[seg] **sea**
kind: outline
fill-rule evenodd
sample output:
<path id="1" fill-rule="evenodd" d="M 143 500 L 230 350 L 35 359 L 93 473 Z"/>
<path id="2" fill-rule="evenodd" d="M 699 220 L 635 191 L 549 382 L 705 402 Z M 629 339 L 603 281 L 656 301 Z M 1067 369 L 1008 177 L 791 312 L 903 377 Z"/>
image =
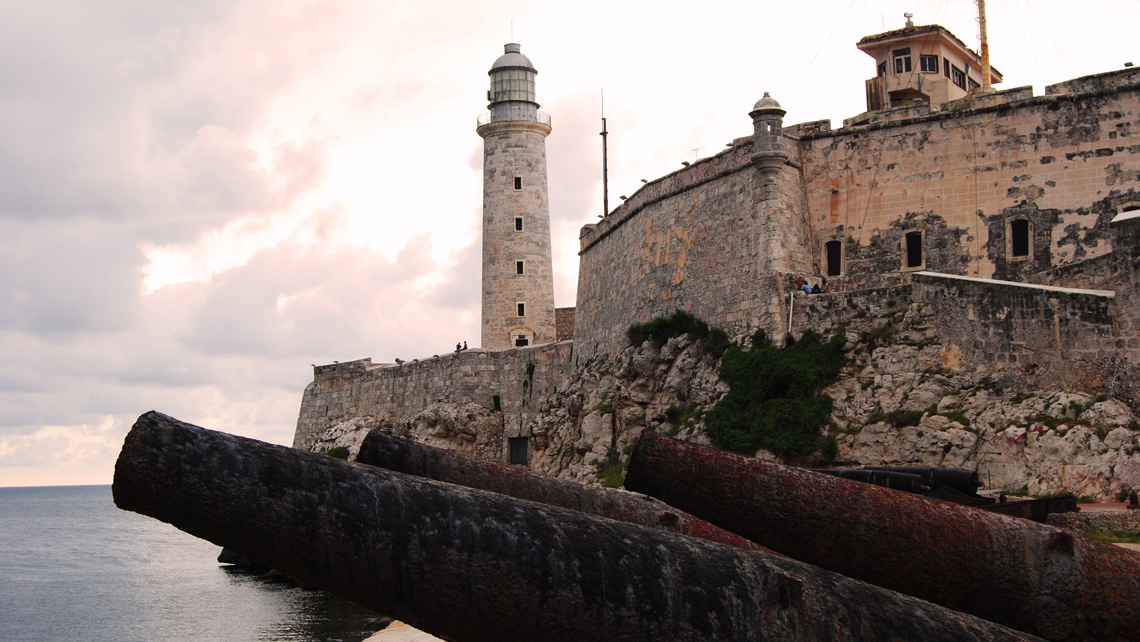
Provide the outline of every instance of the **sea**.
<path id="1" fill-rule="evenodd" d="M 321 642 L 360 642 L 377 630 L 377 614 L 324 591 L 302 587 L 288 580 L 268 578 L 217 563 L 220 548 L 151 518 L 114 507 L 110 485 L 62 487 L 0 488 L 0 642 L 159 642 L 176 641 L 215 642 L 274 641 Z"/>

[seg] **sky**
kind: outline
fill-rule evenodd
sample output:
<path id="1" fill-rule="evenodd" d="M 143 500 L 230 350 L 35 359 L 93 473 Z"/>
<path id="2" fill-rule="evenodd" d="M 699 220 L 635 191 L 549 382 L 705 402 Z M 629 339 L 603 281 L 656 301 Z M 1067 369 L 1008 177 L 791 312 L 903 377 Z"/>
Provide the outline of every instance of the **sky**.
<path id="1" fill-rule="evenodd" d="M 902 27 L 907 10 L 918 25 L 940 23 L 977 50 L 976 6 L 969 0 L 823 0 L 801 3 L 428 0 L 185 0 L 0 0 L 0 302 L 0 486 L 109 484 L 121 442 L 137 416 L 153 408 L 200 426 L 290 445 L 304 388 L 314 365 L 370 357 L 376 363 L 430 356 L 479 339 L 481 140 L 475 132 L 476 117 L 486 109 L 487 72 L 506 42 L 518 42 L 537 68 L 538 95 L 554 126 L 547 145 L 556 306 L 574 306 L 579 228 L 602 214 L 600 117 L 608 118 L 611 208 L 642 185 L 752 133 L 748 111 L 766 90 L 786 108 L 785 125 L 830 118 L 834 127 L 864 109 L 864 80 L 874 74 L 874 62 L 853 45 L 863 36 Z M 987 4 L 991 59 L 1007 80 L 998 89 L 1049 84 L 1140 62 L 1134 29 L 1140 18 L 1137 0 L 991 0 Z"/>

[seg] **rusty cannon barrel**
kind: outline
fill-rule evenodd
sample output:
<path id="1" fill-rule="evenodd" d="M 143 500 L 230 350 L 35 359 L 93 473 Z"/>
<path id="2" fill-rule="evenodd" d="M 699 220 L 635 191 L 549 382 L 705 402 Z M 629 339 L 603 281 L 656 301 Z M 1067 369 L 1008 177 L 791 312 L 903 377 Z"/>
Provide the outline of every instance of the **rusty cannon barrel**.
<path id="1" fill-rule="evenodd" d="M 633 451 L 625 483 L 626 487 L 652 496 L 791 557 L 1053 640 L 1140 640 L 1140 555 L 1054 527 L 943 502 L 935 502 L 902 492 L 758 460 L 667 438 L 646 430 Z"/>
<path id="2" fill-rule="evenodd" d="M 771 551 L 751 541 L 687 514 L 656 499 L 643 495 L 556 479 L 531 472 L 523 468 L 496 462 L 490 462 L 393 436 L 378 430 L 371 430 L 362 442 L 356 462 L 412 475 L 484 490 L 646 526 L 670 530 L 687 535 L 753 550 Z"/>
<path id="3" fill-rule="evenodd" d="M 911 466 L 867 466 L 863 469 L 916 475 L 920 476 L 930 484 L 940 483 L 966 495 L 976 495 L 977 491 L 982 485 L 978 473 L 973 470 L 946 468 Z"/>
<path id="4" fill-rule="evenodd" d="M 917 474 L 903 473 L 892 471 L 878 470 L 863 468 L 836 468 L 834 469 L 809 469 L 813 472 L 830 475 L 863 483 L 868 483 L 909 493 L 922 494 L 928 492 L 931 488 L 930 482 L 925 478 Z"/>
<path id="5" fill-rule="evenodd" d="M 579 642 L 592 639 L 633 641 L 886 640 L 1033 640 L 1037 638 L 793 560 L 497 494 L 415 477 L 199 428 L 153 412 L 141 416 L 128 435 L 116 465 L 113 492 L 117 506 L 166 521 L 190 533 L 243 552 L 263 564 L 331 590 L 430 633 L 457 642 Z"/>

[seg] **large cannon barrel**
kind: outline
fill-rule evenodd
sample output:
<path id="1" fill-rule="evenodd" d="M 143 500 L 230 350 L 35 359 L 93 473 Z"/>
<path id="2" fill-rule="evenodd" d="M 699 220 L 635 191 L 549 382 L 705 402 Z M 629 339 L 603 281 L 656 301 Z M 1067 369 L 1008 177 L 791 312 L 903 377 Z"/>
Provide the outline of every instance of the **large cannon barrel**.
<path id="1" fill-rule="evenodd" d="M 940 483 L 962 493 L 973 496 L 982 485 L 978 473 L 972 470 L 947 468 L 910 466 L 865 466 L 864 470 L 874 470 L 917 475 L 921 477 L 930 483 Z"/>
<path id="2" fill-rule="evenodd" d="M 811 469 L 812 471 L 854 481 L 873 484 L 883 487 L 910 493 L 921 494 L 930 490 L 931 486 L 929 481 L 921 475 L 891 471 L 860 468 L 838 468 L 834 469 Z"/>
<path id="3" fill-rule="evenodd" d="M 393 436 L 373 429 L 364 439 L 356 458 L 357 462 L 412 475 L 489 491 L 637 524 L 664 529 L 708 540 L 755 550 L 771 551 L 744 538 L 689 515 L 656 499 L 622 490 L 615 490 L 546 477 L 517 466 L 482 460 Z"/>
<path id="4" fill-rule="evenodd" d="M 645 430 L 632 455 L 625 483 L 630 490 L 646 493 L 793 558 L 1055 640 L 1140 640 L 1140 557 L 1129 551 L 1049 526 L 824 475 L 670 439 Z"/>
<path id="5" fill-rule="evenodd" d="M 117 505 L 170 523 L 190 533 L 243 552 L 262 563 L 341 594 L 449 641 L 580 642 L 587 639 L 632 641 L 761 640 L 1032 640 L 1031 636 L 788 559 L 510 497 L 341 461 L 333 458 L 201 429 L 154 412 L 141 416 L 128 435 L 116 465 L 113 493 Z"/>

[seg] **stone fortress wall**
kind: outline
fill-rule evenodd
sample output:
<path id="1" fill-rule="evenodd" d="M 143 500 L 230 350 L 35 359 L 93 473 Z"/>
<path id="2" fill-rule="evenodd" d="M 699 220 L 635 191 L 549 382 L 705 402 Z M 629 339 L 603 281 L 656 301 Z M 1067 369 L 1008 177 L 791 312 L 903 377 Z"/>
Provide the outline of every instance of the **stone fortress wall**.
<path id="1" fill-rule="evenodd" d="M 831 292 L 905 284 L 917 270 L 1014 281 L 1047 280 L 1052 285 L 1069 286 L 1063 268 L 1108 255 L 1112 250 L 1110 223 L 1122 209 L 1140 202 L 1140 69 L 1130 69 L 1053 85 L 1039 98 L 1026 88 L 962 99 L 931 113 L 930 107 L 904 109 L 903 118 L 832 131 L 826 121 L 783 129 L 790 157 L 777 179 L 774 200 L 760 197 L 758 170 L 750 164 L 751 139 L 738 139 L 732 148 L 646 185 L 599 223 L 582 229 L 575 340 L 582 354 L 611 353 L 622 346 L 627 325 L 684 309 L 738 336 L 762 326 L 775 337 L 786 322 L 790 273 L 804 274 L 814 283 L 825 276 Z M 1010 220 L 1028 220 L 1031 249 L 1027 257 L 1011 257 L 1006 240 Z M 904 234 L 920 233 L 923 261 L 912 269 L 904 267 Z M 840 274 L 826 276 L 826 243 L 841 243 Z M 1112 289 L 1102 278 L 1099 289 Z"/>
<path id="2" fill-rule="evenodd" d="M 1140 212 L 1125 211 L 1140 202 L 1140 70 L 1134 69 L 1060 83 L 1038 98 L 1025 88 L 966 98 L 933 111 L 927 106 L 890 109 L 862 125 L 832 131 L 828 122 L 807 123 L 782 129 L 789 160 L 767 179 L 753 162 L 753 137 L 739 138 L 725 151 L 647 184 L 601 221 L 582 229 L 578 294 L 573 340 L 497 351 L 474 350 L 401 365 L 376 365 L 367 360 L 317 367 L 303 398 L 294 446 L 316 448 L 337 424 L 364 417 L 379 422 L 406 421 L 442 404 L 477 408 L 487 434 L 474 439 L 476 455 L 508 461 L 510 438 L 535 437 L 553 414 L 546 401 L 572 388 L 584 389 L 589 364 L 611 359 L 627 346 L 628 325 L 684 309 L 739 338 L 761 328 L 779 340 L 811 328 L 828 335 L 869 309 L 883 315 L 884 340 L 889 340 L 887 309 L 924 305 L 931 321 L 921 341 L 936 343 L 942 367 L 963 372 L 979 368 L 1024 386 L 1113 395 L 1140 412 Z M 838 241 L 842 249 L 839 274 L 828 276 L 829 294 L 808 296 L 794 291 L 793 276 L 801 273 L 814 283 L 828 274 L 827 243 Z M 1014 220 L 1028 221 L 1031 252 L 1012 258 L 1007 237 Z M 561 407 L 559 416 L 585 438 L 587 418 L 600 422 L 598 410 Z M 906 233 L 921 233 L 922 264 L 904 267 Z"/>
<path id="3" fill-rule="evenodd" d="M 559 386 L 565 386 L 571 375 L 572 342 L 557 343 L 504 350 L 468 350 L 401 364 L 373 364 L 369 358 L 314 368 L 314 380 L 305 388 L 293 447 L 312 450 L 330 428 L 346 421 L 369 418 L 378 424 L 403 422 L 434 405 L 477 406 L 490 413 L 499 434 L 479 436 L 472 450 L 491 459 L 507 459 L 507 438 L 528 436 L 527 427 L 535 421 L 541 410 L 539 402 Z"/>

